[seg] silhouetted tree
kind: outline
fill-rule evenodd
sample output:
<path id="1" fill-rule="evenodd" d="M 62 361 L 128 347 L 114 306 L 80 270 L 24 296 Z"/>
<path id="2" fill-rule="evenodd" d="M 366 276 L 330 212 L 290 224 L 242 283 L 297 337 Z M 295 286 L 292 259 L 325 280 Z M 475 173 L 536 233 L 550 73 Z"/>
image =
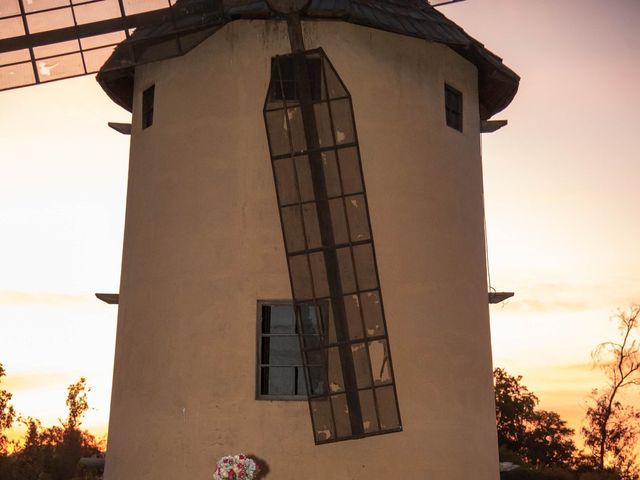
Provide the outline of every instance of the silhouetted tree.
<path id="1" fill-rule="evenodd" d="M 8 440 L 4 432 L 12 427 L 15 417 L 15 411 L 10 402 L 12 394 L 5 390 L 0 389 L 0 455 L 7 455 Z M 0 384 L 5 375 L 5 371 L 3 366 L 0 362 Z"/>
<path id="2" fill-rule="evenodd" d="M 635 462 L 635 447 L 640 435 L 640 411 L 622 404 L 619 399 L 621 392 L 640 384 L 640 342 L 638 338 L 640 327 L 640 305 L 632 305 L 628 311 L 620 311 L 616 317 L 621 337 L 620 341 L 608 341 L 597 346 L 592 355 L 594 361 L 606 374 L 609 384 L 602 389 L 593 391 L 593 405 L 589 406 L 586 415 L 586 424 L 582 429 L 586 446 L 590 448 L 592 464 L 602 471 L 607 467 L 612 467 L 625 479 L 640 479 L 639 470 Z"/>
<path id="3" fill-rule="evenodd" d="M 499 446 L 518 455 L 522 460 L 536 468 L 567 465 L 573 456 L 575 448 L 572 438 L 574 431 L 566 426 L 566 422 L 555 412 L 543 410 L 535 410 L 539 400 L 527 387 L 521 384 L 522 376 L 510 376 L 504 369 L 496 368 L 494 372 L 496 415 Z"/>
<path id="4" fill-rule="evenodd" d="M 523 444 L 527 429 L 527 424 L 533 419 L 535 407 L 538 403 L 538 398 L 525 386 L 520 383 L 522 376 L 515 377 L 508 374 L 504 369 L 496 368 L 494 372 L 495 404 L 497 424 L 498 444 L 516 453 Z"/>
<path id="5" fill-rule="evenodd" d="M 573 456 L 575 452 L 575 445 L 572 438 L 575 432 L 566 425 L 566 421 L 562 420 L 558 413 L 545 410 L 536 410 L 527 430 L 524 443 L 525 458 L 536 467 L 545 467 L 571 465 Z"/>

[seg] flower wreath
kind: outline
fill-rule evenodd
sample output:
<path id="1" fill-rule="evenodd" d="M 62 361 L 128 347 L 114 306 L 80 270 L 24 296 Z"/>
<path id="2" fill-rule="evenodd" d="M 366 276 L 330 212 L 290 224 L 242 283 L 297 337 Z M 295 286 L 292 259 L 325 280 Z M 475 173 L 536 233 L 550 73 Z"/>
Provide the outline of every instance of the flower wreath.
<path id="1" fill-rule="evenodd" d="M 231 455 L 223 456 L 217 463 L 213 478 L 215 480 L 254 480 L 258 470 L 256 463 L 253 459 L 243 454 L 239 454 L 237 455 Z"/>

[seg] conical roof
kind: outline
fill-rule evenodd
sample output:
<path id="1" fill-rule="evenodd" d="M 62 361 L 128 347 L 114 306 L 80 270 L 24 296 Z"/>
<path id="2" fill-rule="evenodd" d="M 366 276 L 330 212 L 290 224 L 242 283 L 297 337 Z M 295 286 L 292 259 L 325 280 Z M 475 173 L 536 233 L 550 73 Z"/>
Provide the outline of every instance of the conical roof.
<path id="1" fill-rule="evenodd" d="M 457 25 L 424 0 L 312 0 L 301 16 L 302 19 L 337 19 L 355 24 L 439 43 L 447 45 L 478 68 L 478 86 L 481 119 L 487 119 L 508 106 L 518 90 L 519 76 L 502 63 L 502 59 L 491 52 Z M 112 99 L 127 110 L 132 111 L 134 65 L 172 57 L 186 52 L 228 23 L 240 19 L 282 19 L 279 15 L 271 10 L 265 0 L 232 1 L 228 3 L 216 3 L 203 9 L 203 0 L 180 0 L 174 6 L 182 10 L 178 22 L 175 16 L 151 28 L 137 30 L 131 37 L 120 44 L 98 74 L 97 80 Z M 183 52 L 175 51 L 175 35 L 180 35 Z"/>

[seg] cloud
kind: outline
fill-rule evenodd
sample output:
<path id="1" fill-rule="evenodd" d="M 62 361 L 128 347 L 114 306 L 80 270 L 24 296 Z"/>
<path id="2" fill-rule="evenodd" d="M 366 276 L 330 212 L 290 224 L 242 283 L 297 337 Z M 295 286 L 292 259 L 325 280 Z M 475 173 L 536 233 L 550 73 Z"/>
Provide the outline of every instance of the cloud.
<path id="1" fill-rule="evenodd" d="M 93 295 L 88 293 L 82 294 L 68 294 L 48 292 L 25 292 L 4 290 L 0 290 L 0 305 L 22 305 L 45 304 L 84 304 L 95 303 L 96 299 Z"/>
<path id="2" fill-rule="evenodd" d="M 34 372 L 14 374 L 8 374 L 2 379 L 1 388 L 13 393 L 46 389 L 52 387 L 65 387 L 75 379 L 74 375 L 69 372 Z"/>

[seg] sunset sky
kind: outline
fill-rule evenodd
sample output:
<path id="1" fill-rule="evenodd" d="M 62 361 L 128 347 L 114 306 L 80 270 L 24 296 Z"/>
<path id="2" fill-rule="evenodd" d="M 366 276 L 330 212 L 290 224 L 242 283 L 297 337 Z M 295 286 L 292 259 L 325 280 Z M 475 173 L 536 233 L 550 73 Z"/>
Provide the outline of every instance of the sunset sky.
<path id="1" fill-rule="evenodd" d="M 640 150 L 640 0 L 469 0 L 440 10 L 500 57 L 522 77 L 519 93 L 510 107 L 495 117 L 509 119 L 509 125 L 496 133 L 483 135 L 483 158 L 491 282 L 497 290 L 516 291 L 516 297 L 491 308 L 494 365 L 524 376 L 524 383 L 541 398 L 541 407 L 559 412 L 575 428 L 579 428 L 590 389 L 602 385 L 604 377 L 591 367 L 590 353 L 597 343 L 617 336 L 613 317 L 617 308 L 640 302 Z M 110 102 L 91 76 L 0 93 L 0 360 L 8 374 L 0 387 L 13 392 L 15 409 L 51 425 L 65 415 L 66 386 L 84 375 L 92 389 L 85 425 L 99 436 L 107 432 L 117 309 L 95 299 L 93 292 L 118 292 L 125 203 L 129 138 L 107 128 L 107 121 L 129 122 L 130 114 Z"/>

